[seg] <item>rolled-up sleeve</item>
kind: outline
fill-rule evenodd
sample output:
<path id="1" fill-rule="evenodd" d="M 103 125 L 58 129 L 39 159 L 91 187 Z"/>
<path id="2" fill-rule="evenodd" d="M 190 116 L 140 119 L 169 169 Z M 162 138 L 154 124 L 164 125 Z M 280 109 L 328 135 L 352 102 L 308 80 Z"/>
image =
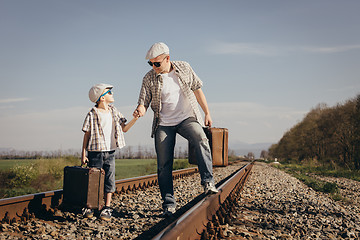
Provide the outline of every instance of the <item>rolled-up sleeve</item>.
<path id="1" fill-rule="evenodd" d="M 189 64 L 189 68 L 190 74 L 189 74 L 192 78 L 191 90 L 194 91 L 201 88 L 203 86 L 203 82 L 201 80 L 193 70 L 191 66 Z"/>
<path id="2" fill-rule="evenodd" d="M 91 125 L 91 120 L 90 111 L 86 116 L 83 124 L 82 131 L 85 132 L 91 131 L 90 130 L 90 126 L 91 128 L 90 123 Z"/>
<path id="3" fill-rule="evenodd" d="M 149 75 L 147 74 L 143 79 L 143 80 L 139 96 L 138 103 L 140 105 L 144 105 L 146 109 L 147 108 L 149 107 L 152 97 L 152 93 L 151 92 Z"/>
<path id="4" fill-rule="evenodd" d="M 119 112 L 118 111 L 119 121 L 120 126 L 122 123 L 126 123 L 127 121 L 127 119 L 122 115 L 124 114 L 122 114 Z"/>

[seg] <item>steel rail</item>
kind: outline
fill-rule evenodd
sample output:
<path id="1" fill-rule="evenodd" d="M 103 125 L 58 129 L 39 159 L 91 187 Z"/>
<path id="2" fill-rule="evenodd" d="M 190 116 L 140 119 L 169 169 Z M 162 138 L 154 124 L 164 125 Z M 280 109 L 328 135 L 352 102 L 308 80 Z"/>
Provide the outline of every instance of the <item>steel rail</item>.
<path id="1" fill-rule="evenodd" d="M 226 216 L 226 210 L 227 206 L 223 207 L 225 204 L 229 196 L 236 191 L 241 191 L 248 177 L 254 163 L 252 162 L 242 167 L 230 178 L 218 187 L 219 193 L 205 197 L 176 220 L 167 226 L 167 227 L 152 239 L 157 240 L 170 240 L 177 239 L 175 240 L 190 239 L 209 239 L 209 232 L 213 234 L 216 223 L 216 221 L 218 226 L 219 222 L 224 223 Z"/>
<path id="2" fill-rule="evenodd" d="M 55 210 L 61 205 L 62 201 L 63 189 L 26 195 L 10 198 L 0 199 L 0 221 L 9 223 L 18 221 L 19 220 L 27 220 L 34 217 L 46 214 L 54 214 Z M 118 180 L 115 182 L 116 186 L 116 193 L 122 193 L 139 189 L 143 189 L 158 184 L 157 178 L 157 174 L 153 174 L 144 176 Z M 173 171 L 173 178 L 176 179 L 184 177 L 198 172 L 198 170 L 196 167 L 190 168 Z"/>

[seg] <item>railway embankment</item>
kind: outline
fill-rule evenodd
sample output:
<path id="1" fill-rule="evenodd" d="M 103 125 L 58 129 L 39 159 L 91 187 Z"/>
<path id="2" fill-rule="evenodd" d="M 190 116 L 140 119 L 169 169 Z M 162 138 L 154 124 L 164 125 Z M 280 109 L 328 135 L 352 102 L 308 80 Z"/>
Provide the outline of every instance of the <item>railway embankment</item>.
<path id="1" fill-rule="evenodd" d="M 224 233 L 230 239 L 236 239 L 237 236 L 252 239 L 360 239 L 360 182 L 342 178 L 338 178 L 315 176 L 328 182 L 335 182 L 339 187 L 340 194 L 344 197 L 342 201 L 334 201 L 328 194 L 314 191 L 299 180 L 284 172 L 267 164 L 257 162 L 252 169 L 250 176 L 236 204 L 236 210 L 233 215 L 233 219 L 232 224 L 226 226 Z"/>

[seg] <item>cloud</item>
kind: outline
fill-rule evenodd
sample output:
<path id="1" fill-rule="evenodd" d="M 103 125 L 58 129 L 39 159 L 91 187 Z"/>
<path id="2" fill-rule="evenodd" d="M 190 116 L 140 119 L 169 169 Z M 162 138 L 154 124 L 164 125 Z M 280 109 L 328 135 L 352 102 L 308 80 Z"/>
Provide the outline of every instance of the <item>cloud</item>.
<path id="1" fill-rule="evenodd" d="M 346 45 L 323 47 L 325 46 L 280 46 L 264 44 L 249 43 L 239 42 L 232 43 L 226 42 L 215 42 L 208 47 L 208 51 L 212 54 L 221 55 L 246 55 L 269 56 L 275 56 L 292 53 L 318 53 L 327 54 L 343 52 L 360 49 L 360 45 Z"/>
<path id="2" fill-rule="evenodd" d="M 209 51 L 214 54 L 218 54 L 245 55 L 259 55 L 268 56 L 277 55 L 277 49 L 271 46 L 258 44 L 248 43 L 232 43 L 218 42 L 209 47 Z"/>
<path id="3" fill-rule="evenodd" d="M 7 99 L 0 99 L 0 104 L 5 103 L 10 103 L 19 102 L 28 101 L 31 99 L 27 98 L 9 98 Z"/>
<path id="4" fill-rule="evenodd" d="M 12 109 L 15 107 L 11 105 L 2 105 L 4 106 L 0 106 L 0 109 L 4 109 L 2 110 L 8 109 Z"/>
<path id="5" fill-rule="evenodd" d="M 336 53 L 349 51 L 353 50 L 357 50 L 360 49 L 360 45 L 347 45 L 349 46 L 344 45 L 346 46 L 342 46 L 324 47 L 303 47 L 303 50 L 308 52 L 321 53 Z"/>
<path id="6" fill-rule="evenodd" d="M 330 93 L 339 92 L 345 92 L 343 93 L 355 92 L 351 95 L 355 95 L 359 94 L 360 84 L 352 84 L 354 85 L 341 86 L 343 87 L 335 88 L 328 88 L 324 90 L 327 92 L 332 92 Z"/>

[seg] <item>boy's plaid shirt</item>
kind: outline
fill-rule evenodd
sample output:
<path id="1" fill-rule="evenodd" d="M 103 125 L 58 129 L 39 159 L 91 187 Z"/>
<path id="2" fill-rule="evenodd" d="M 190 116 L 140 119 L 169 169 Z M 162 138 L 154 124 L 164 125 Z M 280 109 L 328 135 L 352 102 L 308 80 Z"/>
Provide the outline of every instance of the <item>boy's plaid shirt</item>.
<path id="1" fill-rule="evenodd" d="M 103 131 L 101 127 L 100 122 L 99 116 L 97 113 L 96 107 L 93 107 L 88 113 L 84 121 L 82 131 L 86 132 L 90 131 L 90 137 L 87 150 L 90 151 L 107 151 L 110 149 L 106 149 L 105 139 Z M 113 106 L 109 105 L 111 113 L 112 113 L 113 121 L 115 124 L 115 132 L 116 145 L 119 149 L 125 146 L 124 135 L 122 129 L 121 124 L 127 121 L 121 113 Z"/>
<path id="2" fill-rule="evenodd" d="M 163 85 L 163 80 L 160 74 L 156 74 L 156 72 L 152 69 L 144 76 L 139 96 L 138 103 L 140 105 L 144 105 L 146 109 L 147 109 L 151 103 L 151 107 L 154 112 L 153 124 L 152 129 L 151 137 L 153 137 L 156 130 L 159 124 L 161 107 L 161 92 Z M 175 70 L 176 74 L 179 78 L 179 84 L 184 94 L 189 100 L 193 111 L 198 122 L 203 126 L 203 122 L 196 98 L 193 92 L 194 91 L 202 87 L 202 82 L 196 74 L 191 67 L 189 63 L 182 61 L 171 61 L 172 66 Z"/>

